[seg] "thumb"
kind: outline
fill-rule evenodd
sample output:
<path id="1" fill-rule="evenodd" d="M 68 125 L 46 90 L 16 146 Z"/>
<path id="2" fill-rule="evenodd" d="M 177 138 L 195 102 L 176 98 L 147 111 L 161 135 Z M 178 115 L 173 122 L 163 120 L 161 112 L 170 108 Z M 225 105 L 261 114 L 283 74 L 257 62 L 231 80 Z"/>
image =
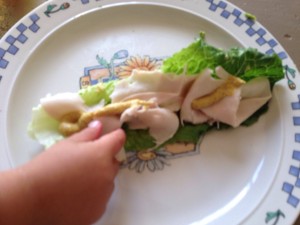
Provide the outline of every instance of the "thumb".
<path id="1" fill-rule="evenodd" d="M 79 132 L 74 134 L 67 139 L 76 142 L 82 142 L 93 141 L 99 138 L 101 134 L 102 129 L 102 125 L 100 121 L 98 120 L 94 120 L 96 121 L 92 121 L 88 126 L 88 127 Z"/>
<path id="2" fill-rule="evenodd" d="M 101 149 L 100 153 L 101 152 L 105 154 L 109 157 L 115 157 L 115 156 L 122 148 L 125 142 L 126 136 L 125 138 L 125 133 L 122 129 L 118 129 L 114 131 L 103 136 L 98 140 L 94 142 L 93 141 L 94 149 L 97 150 Z"/>

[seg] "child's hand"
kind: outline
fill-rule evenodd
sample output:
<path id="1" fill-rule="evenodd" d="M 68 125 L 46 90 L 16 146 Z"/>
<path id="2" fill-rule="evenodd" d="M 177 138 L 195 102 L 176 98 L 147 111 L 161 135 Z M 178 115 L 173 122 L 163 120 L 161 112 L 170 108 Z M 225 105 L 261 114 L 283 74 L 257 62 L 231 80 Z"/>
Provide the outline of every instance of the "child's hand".
<path id="1" fill-rule="evenodd" d="M 57 144 L 38 156 L 29 163 L 17 170 L 21 178 L 18 180 L 23 180 L 32 199 L 29 205 L 33 208 L 32 220 L 31 224 L 53 224 L 57 225 L 62 224 L 90 224 L 94 222 L 104 213 L 106 205 L 112 193 L 114 185 L 114 179 L 118 171 L 119 164 L 115 159 L 115 155 L 119 152 L 125 141 L 125 133 L 120 129 L 99 138 L 101 134 L 101 123 L 94 123 L 90 127 Z"/>

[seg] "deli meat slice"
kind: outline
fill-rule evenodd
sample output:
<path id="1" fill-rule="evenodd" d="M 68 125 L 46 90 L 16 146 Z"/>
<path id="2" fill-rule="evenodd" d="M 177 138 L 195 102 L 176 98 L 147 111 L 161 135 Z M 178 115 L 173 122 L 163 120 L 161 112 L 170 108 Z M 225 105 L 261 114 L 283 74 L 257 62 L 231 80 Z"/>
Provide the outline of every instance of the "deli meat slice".
<path id="1" fill-rule="evenodd" d="M 186 93 L 191 83 L 194 81 L 195 77 L 193 76 L 187 77 L 189 76 L 181 75 L 165 74 L 158 70 L 154 71 L 146 71 L 134 70 L 131 76 L 117 83 L 113 92 L 111 95 L 111 99 L 113 103 L 132 99 L 138 99 L 149 100 L 154 98 L 159 105 L 165 108 L 168 108 L 174 111 L 178 111 L 179 110 Z"/>
<path id="2" fill-rule="evenodd" d="M 181 122 L 186 121 L 186 122 L 190 122 L 194 124 L 197 124 L 207 122 L 210 118 L 210 117 L 200 110 L 194 110 L 191 105 L 193 100 L 207 95 L 211 93 L 223 84 L 226 80 L 228 76 L 227 74 L 219 74 L 221 75 L 220 79 L 216 79 L 211 76 L 213 72 L 209 69 L 207 69 L 200 73 L 197 78 L 192 85 L 183 102 L 181 112 L 180 111 Z"/>
<path id="3" fill-rule="evenodd" d="M 176 132 L 179 126 L 179 121 L 178 117 L 175 113 L 170 110 L 163 108 L 147 108 L 133 107 L 128 109 L 123 112 L 120 119 L 121 123 L 127 123 L 131 129 L 149 129 L 149 133 L 156 141 L 156 145 L 160 145 L 172 137 Z"/>
<path id="4" fill-rule="evenodd" d="M 214 122 L 222 122 L 233 127 L 237 127 L 261 107 L 271 99 L 271 91 L 268 79 L 263 77 L 254 79 L 235 89 L 233 95 L 225 97 L 219 101 L 207 107 L 197 110 L 193 109 L 191 105 L 193 100 L 210 94 L 224 83 L 230 75 L 221 67 L 216 67 L 216 73 L 219 78 L 212 78 L 210 70 L 206 70 L 201 73 L 193 84 L 183 103 L 180 115 L 182 121 L 190 122 L 196 124 L 207 122 L 213 123 Z"/>

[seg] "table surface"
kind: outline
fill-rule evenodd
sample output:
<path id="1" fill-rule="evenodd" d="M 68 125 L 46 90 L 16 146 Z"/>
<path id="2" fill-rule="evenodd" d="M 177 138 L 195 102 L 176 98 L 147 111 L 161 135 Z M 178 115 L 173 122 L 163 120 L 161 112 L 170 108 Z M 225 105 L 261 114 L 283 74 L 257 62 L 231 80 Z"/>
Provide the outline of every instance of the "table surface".
<path id="1" fill-rule="evenodd" d="M 258 22 L 260 22 L 268 31 L 272 33 L 290 56 L 298 68 L 300 67 L 300 48 L 299 50 L 300 42 L 300 0 L 291 0 L 287 1 L 277 0 L 231 0 L 229 1 L 246 11 L 256 16 Z M 46 0 L 0 0 L 0 37 L 15 23 L 23 16 L 37 6 Z M 300 225 L 300 216 L 295 223 L 295 225 Z"/>

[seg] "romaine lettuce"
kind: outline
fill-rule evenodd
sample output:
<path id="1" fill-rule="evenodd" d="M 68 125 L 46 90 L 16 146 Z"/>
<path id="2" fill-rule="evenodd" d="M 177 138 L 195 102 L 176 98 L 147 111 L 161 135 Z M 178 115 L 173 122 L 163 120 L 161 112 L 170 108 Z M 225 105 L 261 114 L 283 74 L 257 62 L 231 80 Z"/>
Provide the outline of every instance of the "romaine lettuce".
<path id="1" fill-rule="evenodd" d="M 125 151 L 138 151 L 150 149 L 155 147 L 155 139 L 150 135 L 148 130 L 143 129 L 143 130 L 140 129 L 136 130 L 131 130 L 126 124 L 121 128 L 123 128 L 126 134 L 126 141 L 124 147 Z"/>
<path id="2" fill-rule="evenodd" d="M 58 141 L 64 139 L 63 135 L 60 134 L 58 130 L 59 125 L 59 121 L 56 120 L 47 114 L 43 108 L 40 105 L 32 109 L 32 120 L 29 125 L 28 128 L 28 132 L 31 137 L 47 148 L 54 144 Z"/>
<path id="3" fill-rule="evenodd" d="M 202 34 L 199 39 L 194 42 L 187 47 L 176 53 L 172 56 L 163 61 L 162 68 L 163 72 L 179 74 L 186 73 L 186 75 L 192 75 L 200 73 L 203 70 L 209 68 L 213 70 L 218 66 L 221 66 L 230 74 L 237 76 L 246 81 L 250 80 L 257 77 L 268 77 L 272 88 L 273 84 L 284 77 L 284 72 L 281 60 L 277 54 L 270 55 L 264 54 L 253 48 L 240 48 L 236 47 L 232 48 L 227 51 L 222 49 L 217 48 L 206 43 Z"/>
<path id="4" fill-rule="evenodd" d="M 88 87 L 79 91 L 79 94 L 84 101 L 84 103 L 88 106 L 92 106 L 97 104 L 102 100 L 106 101 L 105 102 L 105 104 L 107 104 L 111 102 L 110 96 L 113 91 L 115 86 L 116 80 L 114 80 L 104 83 L 99 83 L 95 85 L 91 86 Z"/>
<path id="5" fill-rule="evenodd" d="M 202 124 L 198 124 L 196 125 L 188 123 L 184 123 L 186 124 L 181 125 L 177 131 L 174 136 L 165 143 L 163 145 L 167 144 L 171 144 L 179 142 L 184 143 L 192 143 L 196 144 L 198 141 L 200 136 L 204 134 L 213 127 L 206 123 Z"/>
<path id="6" fill-rule="evenodd" d="M 180 126 L 174 136 L 160 146 L 156 146 L 154 138 L 149 134 L 148 130 L 130 130 L 126 124 L 122 127 L 126 133 L 126 142 L 124 146 L 125 151 L 138 151 L 150 149 L 159 149 L 168 144 L 179 143 L 177 142 L 184 143 L 191 143 L 196 144 L 198 141 L 200 136 L 206 133 L 209 130 L 214 128 L 207 123 L 203 124 L 194 125 L 192 124 L 186 123 Z"/>

